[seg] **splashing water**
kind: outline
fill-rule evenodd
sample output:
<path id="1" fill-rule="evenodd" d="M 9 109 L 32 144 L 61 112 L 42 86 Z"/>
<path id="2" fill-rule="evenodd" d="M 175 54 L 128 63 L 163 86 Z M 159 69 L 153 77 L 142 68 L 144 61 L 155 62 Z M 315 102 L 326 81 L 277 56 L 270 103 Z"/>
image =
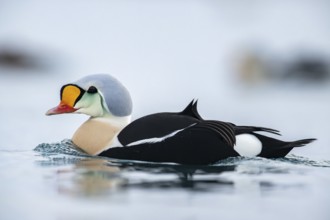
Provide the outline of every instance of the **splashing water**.
<path id="1" fill-rule="evenodd" d="M 49 155 L 50 154 L 65 154 L 75 156 L 89 156 L 81 150 L 69 139 L 65 139 L 58 143 L 44 143 L 40 144 L 36 147 L 35 147 L 34 151 L 40 152 L 40 153 Z"/>

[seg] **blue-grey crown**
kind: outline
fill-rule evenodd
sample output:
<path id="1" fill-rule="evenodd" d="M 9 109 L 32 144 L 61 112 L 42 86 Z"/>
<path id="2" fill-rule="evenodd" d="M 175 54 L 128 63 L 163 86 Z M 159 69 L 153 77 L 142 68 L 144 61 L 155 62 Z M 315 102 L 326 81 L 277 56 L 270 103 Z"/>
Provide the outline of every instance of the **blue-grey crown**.
<path id="1" fill-rule="evenodd" d="M 107 106 L 110 113 L 116 116 L 122 117 L 131 115 L 132 111 L 132 101 L 129 93 L 127 89 L 115 78 L 110 75 L 106 74 L 95 74 L 84 77 L 80 79 L 74 83 L 86 91 L 92 86 L 96 87 L 97 89 L 103 96 Z"/>

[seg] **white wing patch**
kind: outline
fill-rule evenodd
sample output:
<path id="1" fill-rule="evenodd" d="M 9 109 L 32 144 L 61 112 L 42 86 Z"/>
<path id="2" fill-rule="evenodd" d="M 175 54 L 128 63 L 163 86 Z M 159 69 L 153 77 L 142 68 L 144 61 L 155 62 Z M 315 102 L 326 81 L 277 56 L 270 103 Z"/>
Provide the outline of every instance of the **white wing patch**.
<path id="1" fill-rule="evenodd" d="M 255 136 L 251 134 L 239 134 L 241 135 L 236 135 L 236 143 L 234 147 L 235 151 L 241 156 L 252 157 L 256 156 L 261 153 L 262 148 L 262 144 L 260 140 Z"/>
<path id="2" fill-rule="evenodd" d="M 178 133 L 196 124 L 196 123 L 193 124 L 185 128 L 177 130 L 169 134 L 162 137 L 158 137 L 145 139 L 133 142 L 127 145 L 128 146 L 132 146 L 141 144 L 150 143 L 156 143 L 161 142 L 167 139 L 168 138 L 172 137 Z"/>

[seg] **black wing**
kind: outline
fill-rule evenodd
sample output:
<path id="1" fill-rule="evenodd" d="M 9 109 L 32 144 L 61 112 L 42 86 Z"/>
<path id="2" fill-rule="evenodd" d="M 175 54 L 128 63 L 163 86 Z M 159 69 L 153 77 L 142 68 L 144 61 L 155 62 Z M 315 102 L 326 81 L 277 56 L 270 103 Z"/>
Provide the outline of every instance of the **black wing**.
<path id="1" fill-rule="evenodd" d="M 261 127 L 251 126 L 238 126 L 231 124 L 234 126 L 235 134 L 237 135 L 245 133 L 260 132 L 266 132 L 271 133 L 276 135 L 280 135 L 279 131 L 274 129 Z"/>
<path id="2" fill-rule="evenodd" d="M 130 143 L 141 140 L 146 139 L 158 137 L 162 137 L 173 132 L 187 127 L 195 123 L 199 122 L 201 118 L 197 111 L 197 100 L 195 103 L 194 99 L 182 112 L 176 113 L 158 113 L 146 116 L 138 119 L 134 121 L 127 126 L 122 130 L 118 136 L 119 141 L 124 145 L 128 145 Z"/>
<path id="3" fill-rule="evenodd" d="M 101 153 L 100 156 L 103 156 L 120 159 L 135 160 L 154 162 L 171 162 L 183 164 L 193 164 L 197 165 L 214 163 L 222 159 L 234 156 L 239 156 L 233 148 L 235 141 L 234 128 L 230 124 L 217 121 L 201 121 L 184 129 L 173 136 L 169 137 L 162 141 L 154 143 L 146 143 L 125 147 L 119 147 L 111 148 L 106 151 Z"/>

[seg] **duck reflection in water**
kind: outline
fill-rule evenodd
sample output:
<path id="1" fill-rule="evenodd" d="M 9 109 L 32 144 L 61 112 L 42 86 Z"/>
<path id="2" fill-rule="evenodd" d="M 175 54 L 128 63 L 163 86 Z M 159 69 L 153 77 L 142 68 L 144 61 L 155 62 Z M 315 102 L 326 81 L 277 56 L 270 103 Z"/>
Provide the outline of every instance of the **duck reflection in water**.
<path id="1" fill-rule="evenodd" d="M 244 159 L 242 161 L 226 162 L 210 166 L 192 166 L 172 164 L 147 163 L 131 161 L 113 160 L 91 157 L 86 158 L 82 157 L 57 157 L 38 162 L 42 166 L 54 166 L 57 168 L 53 178 L 57 187 L 58 193 L 85 197 L 90 197 L 112 195 L 119 193 L 124 193 L 130 190 L 139 189 L 155 189 L 157 190 L 182 189 L 201 192 L 211 192 L 215 191 L 232 193 L 237 192 L 260 193 L 265 189 L 274 188 L 275 184 L 267 180 L 255 178 L 250 178 L 260 176 L 259 174 L 264 172 L 278 174 L 285 174 L 287 169 L 276 169 L 272 168 L 272 170 L 260 169 L 255 165 L 245 163 Z"/>

